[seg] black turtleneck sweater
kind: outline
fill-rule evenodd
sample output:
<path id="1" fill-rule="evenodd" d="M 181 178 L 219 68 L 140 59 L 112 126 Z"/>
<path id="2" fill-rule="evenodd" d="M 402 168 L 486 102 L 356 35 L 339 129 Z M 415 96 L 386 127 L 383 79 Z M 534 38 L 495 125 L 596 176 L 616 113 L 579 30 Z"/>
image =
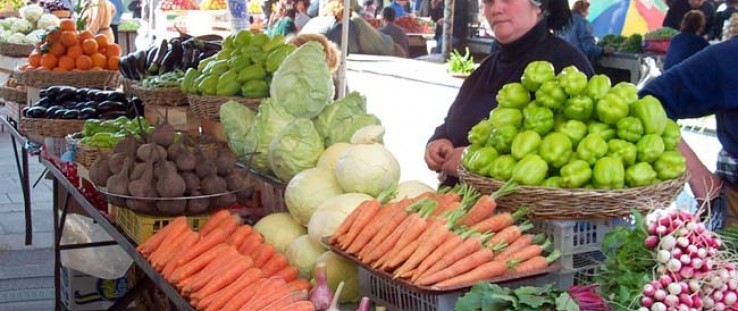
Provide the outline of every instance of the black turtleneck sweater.
<path id="1" fill-rule="evenodd" d="M 437 127 L 430 141 L 443 138 L 449 139 L 455 147 L 465 146 L 469 144 L 467 137 L 469 130 L 480 121 L 488 117 L 491 110 L 497 107 L 496 94 L 505 84 L 520 81 L 525 68 L 531 61 L 544 60 L 552 63 L 557 73 L 565 67 L 573 65 L 590 77 L 594 72 L 587 58 L 575 47 L 550 33 L 544 20 L 522 37 L 513 43 L 503 45 L 496 51 L 490 54 L 470 76 L 463 83 L 456 98 L 451 106 L 443 124 Z"/>

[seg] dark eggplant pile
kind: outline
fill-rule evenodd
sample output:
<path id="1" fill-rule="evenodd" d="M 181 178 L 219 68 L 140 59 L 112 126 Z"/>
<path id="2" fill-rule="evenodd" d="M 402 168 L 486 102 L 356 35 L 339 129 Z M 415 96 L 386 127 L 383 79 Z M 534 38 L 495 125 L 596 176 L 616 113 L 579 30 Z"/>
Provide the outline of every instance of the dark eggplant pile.
<path id="1" fill-rule="evenodd" d="M 137 115 L 136 110 L 143 114 L 143 103 L 139 98 L 135 98 L 129 100 L 125 93 L 114 91 L 107 91 L 85 88 L 77 88 L 69 86 L 53 86 L 45 89 L 40 92 L 40 99 L 31 106 L 23 109 L 23 116 L 27 118 L 70 119 L 79 119 L 83 120 L 90 119 L 112 120 L 122 116 L 129 118 L 133 118 Z"/>
<path id="2" fill-rule="evenodd" d="M 164 39 L 157 45 L 152 46 L 147 50 L 139 50 L 121 57 L 119 63 L 119 70 L 125 78 L 139 81 L 148 76 L 153 75 L 159 75 L 180 70 L 184 71 L 189 68 L 196 68 L 201 60 L 209 57 L 215 54 L 221 50 L 220 36 L 210 35 L 198 37 L 192 37 L 187 35 L 183 35 L 169 40 Z"/>

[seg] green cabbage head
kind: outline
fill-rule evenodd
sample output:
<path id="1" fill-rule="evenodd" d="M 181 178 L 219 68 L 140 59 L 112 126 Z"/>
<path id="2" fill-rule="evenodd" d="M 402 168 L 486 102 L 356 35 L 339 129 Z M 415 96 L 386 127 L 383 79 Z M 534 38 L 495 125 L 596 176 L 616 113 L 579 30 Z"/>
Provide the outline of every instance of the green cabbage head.
<path id="1" fill-rule="evenodd" d="M 328 251 L 319 256 L 316 262 L 322 262 L 326 263 L 326 268 L 327 282 L 332 291 L 335 292 L 340 282 L 344 282 L 344 286 L 341 294 L 338 300 L 339 303 L 348 303 L 360 301 L 360 291 L 359 275 L 357 266 L 348 260 L 341 257 L 330 251 Z"/>
<path id="2" fill-rule="evenodd" d="M 245 141 L 256 119 L 256 113 L 252 110 L 235 101 L 228 101 L 220 107 L 220 120 L 229 145 L 231 149 L 239 158 L 242 158 L 249 153 L 244 149 L 247 145 Z"/>
<path id="3" fill-rule="evenodd" d="M 315 210 L 324 202 L 343 193 L 342 189 L 336 180 L 334 171 L 318 167 L 305 170 L 294 176 L 287 185 L 284 193 L 285 201 L 288 210 L 294 219 L 302 225 L 307 226 Z"/>
<path id="4" fill-rule="evenodd" d="M 328 106 L 314 121 L 316 127 L 325 141 L 326 145 L 331 145 L 342 142 L 346 143 L 350 142 L 351 138 L 357 130 L 365 126 L 381 124 L 380 120 L 375 116 L 366 112 L 366 98 L 356 92 L 351 92 L 345 97 Z"/>
<path id="5" fill-rule="evenodd" d="M 400 177 L 400 169 L 399 164 L 395 157 L 381 144 L 376 143 L 374 144 L 358 144 L 354 145 L 343 153 L 337 162 L 336 175 L 338 181 L 345 192 L 350 192 L 365 193 L 375 197 L 389 188 L 397 185 Z"/>
<path id="6" fill-rule="evenodd" d="M 345 151 L 353 145 L 346 143 L 336 143 L 327 148 L 320 157 L 318 161 L 317 166 L 328 170 L 331 172 L 335 172 L 338 160 L 343 153 Z"/>
<path id="7" fill-rule="evenodd" d="M 304 119 L 297 119 L 285 127 L 272 141 L 269 147 L 268 154 L 268 158 L 270 166 L 276 177 L 284 181 L 288 181 L 301 172 L 307 169 L 315 167 L 320 156 L 324 150 L 323 142 L 313 124 L 310 120 Z"/>
<path id="8" fill-rule="evenodd" d="M 265 99 L 259 107 L 259 111 L 256 116 L 256 121 L 244 140 L 244 147 L 243 149 L 246 154 L 253 153 L 251 160 L 251 166 L 260 171 L 265 172 L 270 172 L 270 166 L 268 158 L 269 148 L 272 141 L 284 128 L 296 119 L 279 106 L 275 104 L 272 99 Z"/>
<path id="9" fill-rule="evenodd" d="M 325 61 L 326 54 L 321 44 L 314 42 L 308 42 L 286 57 L 273 76 L 270 89 L 270 95 L 278 104 L 295 117 L 311 119 L 317 116 L 328 105 L 332 102 L 334 95 L 334 87 L 331 73 Z"/>

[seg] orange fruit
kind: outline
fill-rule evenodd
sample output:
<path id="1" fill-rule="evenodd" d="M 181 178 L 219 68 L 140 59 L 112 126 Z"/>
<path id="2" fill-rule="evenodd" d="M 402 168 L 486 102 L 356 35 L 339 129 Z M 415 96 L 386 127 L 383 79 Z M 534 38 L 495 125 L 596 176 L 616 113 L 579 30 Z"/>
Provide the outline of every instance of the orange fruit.
<path id="1" fill-rule="evenodd" d="M 95 36 L 95 39 L 100 47 L 105 47 L 110 43 L 107 36 L 105 35 L 99 34 Z"/>
<path id="2" fill-rule="evenodd" d="M 107 57 L 101 53 L 94 53 L 91 57 L 93 63 L 93 67 L 96 67 L 105 68 L 107 64 Z"/>
<path id="3" fill-rule="evenodd" d="M 65 47 L 69 47 L 77 44 L 77 37 L 76 32 L 72 31 L 65 31 L 61 33 L 60 41 Z"/>
<path id="4" fill-rule="evenodd" d="M 92 39 L 94 38 L 94 34 L 88 30 L 84 30 L 78 34 L 78 39 L 80 43 L 87 39 Z"/>
<path id="5" fill-rule="evenodd" d="M 75 61 L 76 69 L 84 70 L 88 70 L 93 67 L 93 62 L 90 56 L 84 55 L 80 55 L 82 56 L 77 57 Z"/>
<path id="6" fill-rule="evenodd" d="M 59 67 L 52 69 L 52 71 L 61 72 L 65 72 L 69 70 Z"/>
<path id="7" fill-rule="evenodd" d="M 76 31 L 77 25 L 76 27 L 76 22 L 72 19 L 62 19 L 59 26 L 62 31 Z"/>
<path id="8" fill-rule="evenodd" d="M 57 67 L 58 59 L 56 55 L 51 53 L 41 55 L 40 64 L 43 68 L 50 69 Z"/>
<path id="9" fill-rule="evenodd" d="M 45 41 L 50 43 L 54 43 L 59 41 L 62 33 L 63 32 L 59 30 L 55 30 L 51 32 L 46 36 Z"/>
<path id="10" fill-rule="evenodd" d="M 41 54 L 34 51 L 34 52 L 31 53 L 28 58 L 28 63 L 30 67 L 36 67 L 40 66 L 41 62 L 41 58 L 42 56 Z"/>
<path id="11" fill-rule="evenodd" d="M 66 70 L 71 70 L 75 68 L 76 66 L 75 59 L 65 55 L 60 57 L 58 63 L 58 68 L 60 68 Z"/>
<path id="12" fill-rule="evenodd" d="M 49 53 L 53 54 L 56 56 L 61 56 L 65 54 L 66 53 L 66 49 L 64 45 L 62 43 L 58 42 L 52 44 L 49 50 Z"/>
<path id="13" fill-rule="evenodd" d="M 76 44 L 67 48 L 67 54 L 65 54 L 71 58 L 75 59 L 81 55 L 83 54 L 82 46 L 80 44 Z"/>
<path id="14" fill-rule="evenodd" d="M 119 70 L 119 57 L 115 56 L 111 56 L 113 57 L 108 57 L 107 62 L 107 69 L 112 70 Z"/>
<path id="15" fill-rule="evenodd" d="M 94 54 L 98 52 L 98 42 L 94 39 L 85 39 L 87 40 L 83 41 L 82 46 L 83 51 L 86 55 L 90 55 Z"/>
<path id="16" fill-rule="evenodd" d="M 120 46 L 117 44 L 113 43 L 106 46 L 106 55 L 108 58 L 113 57 L 120 57 L 122 52 Z"/>

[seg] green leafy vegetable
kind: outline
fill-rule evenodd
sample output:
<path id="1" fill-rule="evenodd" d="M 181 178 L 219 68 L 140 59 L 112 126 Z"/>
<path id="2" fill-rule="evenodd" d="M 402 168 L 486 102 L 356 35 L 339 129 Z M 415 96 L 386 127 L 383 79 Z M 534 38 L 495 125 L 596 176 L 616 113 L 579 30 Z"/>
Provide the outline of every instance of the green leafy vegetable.
<path id="1" fill-rule="evenodd" d="M 477 284 L 472 287 L 470 292 L 460 298 L 455 305 L 455 311 L 475 311 L 479 310 L 484 311 L 580 311 L 578 303 L 567 293 L 554 288 L 550 285 L 539 287 L 526 286 L 512 290 L 508 288 L 500 287 L 499 285 L 482 282 Z"/>
<path id="2" fill-rule="evenodd" d="M 316 42 L 308 42 L 286 57 L 282 64 L 274 74 L 271 85 L 270 94 L 275 102 L 295 117 L 312 119 L 318 115 L 326 106 L 330 104 L 334 96 L 334 86 L 331 73 L 325 62 L 315 59 L 325 59 L 325 53 L 322 46 Z"/>
<path id="3" fill-rule="evenodd" d="M 475 64 L 473 59 L 467 46 L 463 56 L 456 50 L 452 51 L 449 58 L 448 63 L 449 68 L 448 69 L 450 73 L 455 74 L 469 75 L 475 68 Z"/>

